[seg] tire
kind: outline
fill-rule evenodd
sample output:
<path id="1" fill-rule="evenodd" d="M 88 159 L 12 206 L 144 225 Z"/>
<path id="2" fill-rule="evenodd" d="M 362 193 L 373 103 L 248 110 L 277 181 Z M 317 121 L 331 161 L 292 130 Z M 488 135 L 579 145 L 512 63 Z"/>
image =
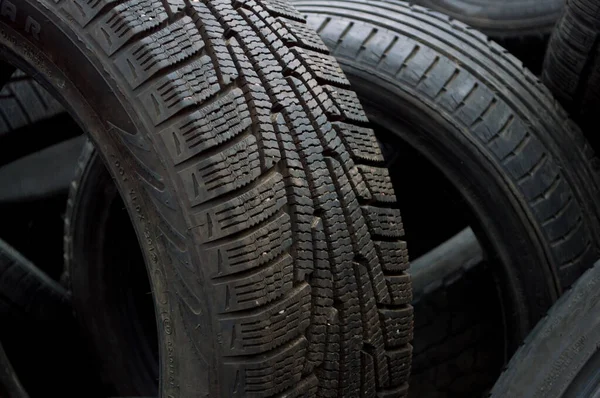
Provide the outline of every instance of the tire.
<path id="1" fill-rule="evenodd" d="M 0 322 L 3 326 L 0 330 L 0 396 L 14 398 L 55 396 L 70 397 L 90 396 L 100 398 L 103 388 L 93 375 L 86 349 L 81 343 L 72 314 L 69 298 L 65 289 L 52 280 L 6 243 L 0 240 Z M 67 384 L 63 379 L 66 373 L 71 378 Z"/>
<path id="2" fill-rule="evenodd" d="M 503 49 L 480 34 L 445 16 L 422 8 L 394 2 L 352 0 L 327 2 L 305 0 L 294 3 L 308 18 L 309 25 L 317 29 L 340 63 L 364 105 L 368 117 L 373 121 L 380 140 L 388 142 L 389 147 L 407 145 L 418 151 L 439 169 L 467 203 L 471 225 L 484 249 L 500 284 L 506 324 L 507 354 L 514 351 L 527 333 L 561 294 L 591 265 L 598 255 L 598 180 L 593 153 L 580 132 L 537 80 Z M 400 167 L 390 164 L 392 180 L 405 172 L 407 165 Z"/>
<path id="3" fill-rule="evenodd" d="M 564 294 L 532 332 L 524 344 L 512 358 L 507 368 L 492 390 L 491 397 L 496 398 L 511 396 L 555 398 L 562 397 L 588 397 L 597 396 L 600 384 L 597 371 L 600 358 L 600 287 L 600 264 L 596 263 L 594 267 L 584 274 L 571 290 Z"/>
<path id="4" fill-rule="evenodd" d="M 133 223 L 148 271 L 154 301 L 160 358 L 160 397 L 216 396 L 268 397 L 277 395 L 348 394 L 375 389 L 382 396 L 404 396 L 410 365 L 410 347 L 406 338 L 397 338 L 396 321 L 410 310 L 410 282 L 400 217 L 389 177 L 372 131 L 339 66 L 304 20 L 286 1 L 243 1 L 135 0 L 111 2 L 22 0 L 17 11 L 30 22 L 2 20 L 0 43 L 6 60 L 44 84 L 89 133 L 117 185 Z M 82 295 L 73 284 L 74 306 L 79 317 L 92 310 L 78 299 Z"/>
<path id="5" fill-rule="evenodd" d="M 46 199 L 62 194 L 67 194 L 73 178 L 78 159 L 85 141 L 85 137 L 77 137 L 54 145 L 13 162 L 0 168 L 0 184 L 3 188 L 0 194 L 0 206 Z"/>
<path id="6" fill-rule="evenodd" d="M 16 70 L 0 91 L 0 167 L 30 154 L 67 140 L 81 134 L 81 131 L 77 125 L 65 112 L 64 108 L 39 84 L 22 70 Z"/>
<path id="7" fill-rule="evenodd" d="M 411 383 L 409 397 L 426 397 L 439 395 L 442 390 L 445 396 L 463 396 L 473 391 L 484 391 L 495 382 L 502 366 L 504 353 L 503 345 L 495 342 L 504 341 L 502 311 L 496 284 L 489 265 L 485 263 L 481 246 L 472 230 L 468 227 L 433 250 L 411 262 L 411 277 L 413 284 L 413 304 L 415 315 L 415 331 Z"/>
<path id="8" fill-rule="evenodd" d="M 409 397 L 483 397 L 497 379 L 504 365 L 505 347 L 505 334 L 503 321 L 502 308 L 492 270 L 489 264 L 482 263 L 465 271 L 459 279 L 449 280 L 444 284 L 422 296 L 418 301 L 413 302 L 415 316 L 413 360 L 411 373 Z"/>
<path id="9" fill-rule="evenodd" d="M 16 70 L 0 92 L 0 136 L 18 132 L 21 128 L 44 121 L 64 112 L 64 108 L 42 87 L 32 78 L 20 70 Z"/>
<path id="10" fill-rule="evenodd" d="M 410 2 L 427 7 L 447 15 L 468 25 L 482 32 L 499 43 L 520 59 L 535 73 L 541 72 L 541 67 L 549 37 L 556 22 L 559 18 L 566 0 L 432 0 L 415 0 Z"/>
<path id="11" fill-rule="evenodd" d="M 600 46 L 597 39 L 600 33 L 600 1 L 592 0 L 568 0 L 564 11 L 552 35 L 544 64 L 543 75 L 543 81 L 572 116 L 581 126 L 595 148 L 600 144 L 595 128 L 598 121 L 597 110 L 600 105 Z"/>
<path id="12" fill-rule="evenodd" d="M 411 262 L 411 276 L 413 291 L 413 304 L 421 298 L 442 287 L 451 285 L 456 281 L 462 279 L 467 272 L 483 262 L 484 254 L 480 244 L 471 228 L 466 228 L 459 233 L 426 254 Z"/>

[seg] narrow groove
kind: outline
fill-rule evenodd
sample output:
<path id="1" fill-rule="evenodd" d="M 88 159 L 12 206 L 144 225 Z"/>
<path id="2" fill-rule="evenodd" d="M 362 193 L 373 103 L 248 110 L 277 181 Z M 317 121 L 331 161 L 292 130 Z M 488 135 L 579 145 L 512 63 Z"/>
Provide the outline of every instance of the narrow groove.
<path id="1" fill-rule="evenodd" d="M 239 197 L 250 192 L 255 188 L 259 186 L 272 177 L 277 174 L 280 174 L 280 168 L 278 162 L 274 166 L 264 172 L 254 180 L 247 184 L 232 191 L 227 192 L 223 194 L 191 207 L 194 212 L 200 212 L 205 211 Z"/>
<path id="2" fill-rule="evenodd" d="M 579 216 L 576 222 L 567 232 L 567 233 L 554 240 L 550 242 L 550 246 L 553 248 L 570 239 L 578 231 L 580 227 L 583 223 L 583 220 L 581 216 Z"/>
<path id="3" fill-rule="evenodd" d="M 557 174 L 555 178 L 551 184 L 546 190 L 530 201 L 530 207 L 534 207 L 545 200 L 547 200 L 551 192 L 553 192 L 558 186 L 562 180 L 561 175 Z"/>
<path id="4" fill-rule="evenodd" d="M 300 342 L 305 337 L 301 335 L 296 338 L 283 344 L 283 345 L 275 348 L 259 355 L 241 356 L 242 355 L 229 356 L 225 356 L 226 360 L 224 362 L 225 365 L 233 365 L 238 366 L 242 363 L 247 364 L 253 364 L 270 363 L 269 359 L 274 357 L 279 354 L 284 352 Z M 251 371 L 256 372 L 269 369 L 275 367 L 272 365 L 268 365 L 261 368 L 252 368 Z"/>
<path id="5" fill-rule="evenodd" d="M 436 55 L 433 62 L 428 66 L 426 70 L 425 70 L 415 86 L 417 86 L 427 79 L 428 75 L 439 62 L 440 60 L 440 56 Z"/>
<path id="6" fill-rule="evenodd" d="M 348 33 L 353 27 L 354 26 L 354 22 L 350 21 L 352 22 L 349 22 L 341 34 L 337 41 L 338 44 L 341 43 Z"/>
<path id="7" fill-rule="evenodd" d="M 326 17 L 319 27 L 318 28 L 316 32 L 319 34 L 324 30 L 326 26 L 330 23 L 331 19 L 330 17 Z"/>
<path id="8" fill-rule="evenodd" d="M 208 106 L 213 104 L 228 94 L 235 89 L 239 87 L 233 82 L 227 86 L 223 88 L 218 92 L 206 98 L 199 104 L 193 104 L 185 107 L 176 112 L 176 113 L 165 120 L 157 124 L 155 127 L 158 131 L 164 128 L 169 125 L 174 124 L 183 119 L 187 119 L 190 115 L 197 111 L 201 110 Z"/>
<path id="9" fill-rule="evenodd" d="M 278 217 L 284 214 L 290 214 L 288 210 L 288 205 L 286 204 L 279 209 L 274 213 L 258 223 L 241 231 L 225 236 L 203 244 L 203 247 L 210 249 L 211 248 L 216 248 L 236 240 L 242 239 L 248 235 L 256 232 L 265 226 L 263 225 L 274 221 Z"/>
<path id="10" fill-rule="evenodd" d="M 281 297 L 274 301 L 269 302 L 257 307 L 253 308 L 227 312 L 227 313 L 217 315 L 217 319 L 224 321 L 231 320 L 235 320 L 239 318 L 251 316 L 256 315 L 263 311 L 271 309 L 279 305 L 281 300 L 295 295 L 307 286 L 309 284 L 306 282 L 300 282 L 299 284 L 295 285 L 292 289 L 288 291 Z M 295 310 L 297 313 L 300 309 L 300 307 Z M 260 320 L 256 322 L 260 324 Z M 248 325 L 252 325 L 250 322 Z M 234 281 L 235 279 L 231 280 Z"/>
<path id="11" fill-rule="evenodd" d="M 533 177 L 543 166 L 548 160 L 548 156 L 544 152 L 537 163 L 536 164 L 532 166 L 530 170 L 528 171 L 521 177 L 517 180 L 517 184 L 519 185 L 523 183 L 527 180 Z"/>
<path id="12" fill-rule="evenodd" d="M 203 48 L 196 52 L 188 55 L 180 60 L 170 65 L 164 67 L 160 69 L 153 74 L 148 76 L 146 80 L 137 86 L 133 87 L 133 92 L 142 92 L 155 84 L 157 80 L 159 80 L 192 64 L 205 56 L 209 56 L 206 51 L 206 45 Z M 144 69 L 145 72 L 150 69 L 152 65 L 151 65 Z"/>
<path id="13" fill-rule="evenodd" d="M 251 132 L 251 127 L 249 126 L 242 131 L 237 135 L 216 145 L 206 149 L 181 162 L 176 165 L 176 171 L 181 171 L 193 166 L 202 161 L 219 154 L 228 149 L 242 142 L 250 136 L 254 136 Z"/>
<path id="14" fill-rule="evenodd" d="M 395 77 L 398 77 L 403 70 L 407 67 L 409 61 L 417 54 L 421 47 L 420 45 L 416 44 L 415 44 L 413 48 L 409 54 L 404 60 L 400 67 L 399 68 L 394 74 Z"/>
<path id="15" fill-rule="evenodd" d="M 522 151 L 527 145 L 531 140 L 531 135 L 528 131 L 523 137 L 522 139 L 512 151 L 500 161 L 505 166 L 511 160 L 522 153 Z"/>
<path id="16" fill-rule="evenodd" d="M 572 266 L 581 260 L 587 253 L 591 247 L 592 245 L 591 241 L 588 240 L 584 249 L 575 257 L 571 259 L 567 262 L 560 265 L 558 269 L 562 270 L 566 269 Z"/>
<path id="17" fill-rule="evenodd" d="M 572 195 L 570 195 L 568 199 L 562 207 L 553 215 L 549 217 L 545 220 L 542 223 L 542 227 L 545 227 L 552 222 L 556 220 L 565 213 L 570 205 L 573 201 L 574 200 Z"/>

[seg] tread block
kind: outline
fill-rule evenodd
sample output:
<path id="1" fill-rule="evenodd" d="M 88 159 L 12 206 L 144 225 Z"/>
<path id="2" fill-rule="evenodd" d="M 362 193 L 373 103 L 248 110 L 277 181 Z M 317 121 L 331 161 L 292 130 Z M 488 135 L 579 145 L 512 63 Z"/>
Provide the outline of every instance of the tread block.
<path id="1" fill-rule="evenodd" d="M 344 123 L 333 123 L 333 127 L 338 133 L 345 145 L 347 151 L 350 152 L 351 156 L 356 159 L 368 162 L 379 162 L 383 163 L 384 159 L 378 142 L 371 129 L 359 127 Z"/>
<path id="2" fill-rule="evenodd" d="M 390 310 L 386 309 L 379 309 L 379 316 L 383 326 L 383 330 L 386 347 L 391 348 L 396 348 L 404 345 L 410 342 L 413 337 L 413 308 L 410 306 L 405 307 L 407 308 Z"/>
<path id="3" fill-rule="evenodd" d="M 379 260 L 384 272 L 390 272 L 392 273 L 406 271 L 409 267 L 409 257 L 406 242 L 400 241 L 391 242 L 379 241 L 375 241 L 374 243 Z"/>
<path id="4" fill-rule="evenodd" d="M 388 169 L 363 165 L 356 165 L 362 177 L 362 179 L 367 186 L 370 197 L 366 197 L 363 199 L 370 199 L 382 203 L 396 203 L 397 199 L 392 184 Z"/>
<path id="5" fill-rule="evenodd" d="M 174 126 L 161 132 L 160 135 L 176 165 L 196 155 L 232 139 L 250 127 L 252 123 L 248 106 L 244 100 L 243 93 L 241 89 L 235 89 L 196 111 Z"/>
<path id="6" fill-rule="evenodd" d="M 292 48 L 291 51 L 306 69 L 316 80 L 326 84 L 331 84 L 349 88 L 350 85 L 341 68 L 333 56 L 324 54 L 307 49 L 297 48 Z M 296 70 L 302 75 L 302 68 Z"/>
<path id="7" fill-rule="evenodd" d="M 274 214 L 287 203 L 283 177 L 278 172 L 260 177 L 259 182 L 236 197 L 213 207 L 196 213 L 192 216 L 197 227 L 193 230 L 200 235 L 201 242 L 213 241 L 244 230 L 258 224 Z"/>
<path id="8" fill-rule="evenodd" d="M 219 92 L 220 88 L 216 71 L 209 56 L 204 55 L 179 69 L 154 81 L 140 96 L 143 104 L 152 122 L 156 125 L 164 122 L 180 111 L 191 106 L 202 106 L 206 100 Z"/>
<path id="9" fill-rule="evenodd" d="M 401 275 L 389 276 L 385 277 L 390 297 L 390 304 L 395 305 L 406 305 L 412 303 L 412 290 L 410 282 L 410 275 L 406 274 Z"/>
<path id="10" fill-rule="evenodd" d="M 369 206 L 362 206 L 362 210 L 372 235 L 390 238 L 401 238 L 404 234 L 403 224 L 400 215 L 400 211 L 396 209 L 384 208 Z"/>
<path id="11" fill-rule="evenodd" d="M 204 43 L 195 25 L 190 17 L 184 17 L 163 29 L 136 42 L 131 49 L 118 55 L 115 60 L 115 64 L 128 83 L 135 89 L 162 70 L 197 54 L 204 49 Z"/>
<path id="12" fill-rule="evenodd" d="M 273 259 L 289 249 L 293 243 L 290 217 L 287 213 L 283 213 L 266 224 L 244 235 L 215 247 L 207 250 L 207 263 L 217 265 L 212 277 L 221 276 L 225 276 L 256 268 Z"/>
<path id="13" fill-rule="evenodd" d="M 262 353 L 282 345 L 303 333 L 310 323 L 311 305 L 310 286 L 305 283 L 289 292 L 285 297 L 265 307 L 259 308 L 250 314 L 225 318 L 220 321 L 224 344 L 225 355 L 246 355 Z"/>
<path id="14" fill-rule="evenodd" d="M 241 276 L 229 281 L 219 282 L 215 285 L 216 296 L 218 299 L 219 306 L 218 311 L 221 313 L 256 308 L 262 305 L 269 303 L 285 294 L 293 288 L 293 258 L 288 254 L 284 254 L 267 265 L 249 275 Z"/>
<path id="15" fill-rule="evenodd" d="M 255 2 L 263 6 L 270 14 L 274 16 L 278 16 L 286 18 L 299 22 L 303 22 L 306 20 L 304 18 L 289 2 L 281 0 L 259 0 Z M 256 3 L 252 0 L 237 0 L 236 2 L 243 4 Z"/>
<path id="16" fill-rule="evenodd" d="M 390 372 L 390 380 L 394 386 L 400 386 L 408 381 L 409 373 L 410 375 L 411 364 L 412 346 L 408 346 L 397 350 L 390 350 L 386 352 L 386 355 Z"/>
<path id="17" fill-rule="evenodd" d="M 229 145 L 216 154 L 182 170 L 178 173 L 182 181 L 186 181 L 185 188 L 191 205 L 195 206 L 249 184 L 261 175 L 260 156 L 256 139 L 253 135 L 246 135 L 240 140 L 236 140 L 233 145 Z"/>
<path id="18" fill-rule="evenodd" d="M 234 370 L 229 373 L 237 373 L 236 381 L 230 384 L 234 389 L 237 384 L 245 385 L 245 391 L 241 391 L 235 390 L 230 392 L 229 396 L 235 397 L 264 398 L 270 397 L 287 389 L 297 384 L 301 379 L 302 363 L 306 352 L 307 342 L 304 337 L 301 337 L 278 349 L 267 357 L 261 357 L 257 362 L 236 362 L 226 363 L 225 366 Z"/>
<path id="19" fill-rule="evenodd" d="M 209 8 L 203 2 L 191 2 L 192 6 L 197 13 L 193 18 L 203 36 L 207 38 L 206 42 L 207 50 L 213 54 L 213 60 L 218 67 L 217 71 L 222 85 L 227 85 L 239 77 L 239 73 L 238 68 L 236 68 L 224 38 L 225 36 L 225 30 L 222 25 L 218 22 L 215 16 Z"/>
<path id="20" fill-rule="evenodd" d="M 91 33 L 94 38 L 107 55 L 112 55 L 136 35 L 141 33 L 148 32 L 156 28 L 168 19 L 168 15 L 161 0 L 131 0 L 117 5 L 107 13 L 94 22 Z M 75 7 L 81 6 L 82 9 L 90 11 L 89 15 L 87 19 L 93 18 L 92 16 L 95 10 L 99 12 L 102 8 L 91 7 L 84 3 L 91 3 L 88 1 L 80 0 L 75 3 Z M 72 11 L 76 15 L 79 11 Z"/>
<path id="21" fill-rule="evenodd" d="M 312 29 L 308 27 L 305 23 L 298 22 L 283 18 L 277 18 L 280 24 L 286 28 L 286 32 L 283 36 L 283 40 L 289 45 L 293 45 L 320 52 L 329 53 L 329 49 L 315 33 Z"/>
<path id="22" fill-rule="evenodd" d="M 352 91 L 330 86 L 324 86 L 323 88 L 328 95 L 329 93 L 329 98 L 332 99 L 335 106 L 329 109 L 331 115 L 343 117 L 347 120 L 354 122 L 364 123 L 368 123 L 368 118 L 364 112 L 356 93 Z"/>

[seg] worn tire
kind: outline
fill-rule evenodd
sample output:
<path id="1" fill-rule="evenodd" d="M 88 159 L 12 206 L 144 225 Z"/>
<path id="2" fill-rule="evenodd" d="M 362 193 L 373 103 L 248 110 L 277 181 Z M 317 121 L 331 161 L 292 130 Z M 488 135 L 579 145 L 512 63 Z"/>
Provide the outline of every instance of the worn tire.
<path id="1" fill-rule="evenodd" d="M 597 258 L 599 237 L 598 177 L 593 153 L 581 133 L 538 81 L 502 48 L 474 30 L 445 16 L 419 7 L 393 2 L 357 0 L 331 2 L 303 0 L 294 3 L 330 47 L 352 83 L 377 131 L 379 139 L 407 143 L 421 153 L 441 170 L 471 208 L 472 225 L 499 277 L 507 323 L 508 352 L 515 350 L 521 340 L 553 303 Z M 396 174 L 392 165 L 390 171 L 393 179 Z"/>
<path id="2" fill-rule="evenodd" d="M 495 385 L 491 393 L 491 398 L 516 397 L 549 398 L 570 397 L 588 397 L 597 396 L 600 391 L 600 380 L 598 372 L 600 357 L 600 276 L 600 263 L 596 263 L 594 267 L 583 275 L 578 281 L 552 308 L 544 319 L 540 321 L 528 337 L 525 343 L 512 358 L 507 368 Z"/>
<path id="3" fill-rule="evenodd" d="M 402 226 L 392 187 L 377 142 L 339 66 L 313 31 L 307 28 L 301 15 L 283 0 L 236 1 L 142 0 L 117 1 L 57 0 L 21 0 L 13 13 L 0 21 L 0 56 L 35 78 L 62 102 L 90 135 L 115 180 L 133 222 L 150 276 L 159 330 L 160 396 L 247 396 L 350 395 L 363 391 L 384 396 L 404 396 L 410 367 L 411 348 L 404 332 L 411 322 L 397 326 L 410 310 L 410 279 Z M 86 311 L 74 290 L 74 303 L 78 314 Z"/>
<path id="4" fill-rule="evenodd" d="M 598 39 L 600 35 L 600 0 L 568 0 L 564 11 L 552 35 L 544 64 L 543 75 L 543 81 L 561 103 L 579 123 L 596 149 L 600 142 L 600 138 L 596 132 L 596 128 L 599 118 L 597 114 L 600 104 L 600 43 Z"/>
<path id="5" fill-rule="evenodd" d="M 463 22 L 487 35 L 502 45 L 521 60 L 536 73 L 540 72 L 549 37 L 556 22 L 559 18 L 566 0 L 412 0 L 409 2 L 427 7 L 445 14 L 455 19 Z"/>

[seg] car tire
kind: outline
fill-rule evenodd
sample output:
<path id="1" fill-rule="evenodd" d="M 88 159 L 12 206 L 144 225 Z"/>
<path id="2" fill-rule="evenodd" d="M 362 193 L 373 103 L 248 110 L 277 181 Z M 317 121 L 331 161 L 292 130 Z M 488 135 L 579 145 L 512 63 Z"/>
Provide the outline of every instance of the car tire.
<path id="1" fill-rule="evenodd" d="M 159 396 L 297 396 L 320 390 L 332 394 L 352 394 L 367 388 L 395 397 L 404 394 L 410 366 L 410 346 L 391 329 L 397 312 L 404 314 L 410 306 L 410 287 L 400 215 L 376 139 L 341 69 L 314 32 L 307 28 L 301 15 L 283 0 L 239 1 L 139 0 L 90 2 L 86 0 L 54 1 L 22 0 L 16 17 L 0 20 L 2 58 L 40 81 L 65 107 L 91 137 L 116 184 L 133 223 L 146 264 L 154 300 L 160 357 Z M 78 317 L 94 311 L 78 300 L 80 293 L 73 284 L 73 301 Z M 256 331 L 246 325 L 265 324 Z"/>
<path id="2" fill-rule="evenodd" d="M 583 135 L 538 80 L 502 48 L 474 30 L 444 15 L 402 3 L 364 0 L 336 1 L 300 0 L 295 3 L 337 58 L 362 102 L 380 140 L 389 148 L 407 146 L 417 151 L 440 170 L 470 208 L 467 214 L 499 284 L 507 331 L 505 338 L 492 344 L 507 346 L 505 355 L 510 355 L 552 304 L 595 260 L 599 253 L 599 222 L 597 161 Z M 410 165 L 400 163 L 389 165 L 392 179 L 400 177 Z M 429 189 L 434 180 L 427 179 L 411 186 L 409 190 Z M 396 180 L 396 190 L 404 189 L 403 182 Z M 410 247 L 410 228 L 406 239 Z"/>

